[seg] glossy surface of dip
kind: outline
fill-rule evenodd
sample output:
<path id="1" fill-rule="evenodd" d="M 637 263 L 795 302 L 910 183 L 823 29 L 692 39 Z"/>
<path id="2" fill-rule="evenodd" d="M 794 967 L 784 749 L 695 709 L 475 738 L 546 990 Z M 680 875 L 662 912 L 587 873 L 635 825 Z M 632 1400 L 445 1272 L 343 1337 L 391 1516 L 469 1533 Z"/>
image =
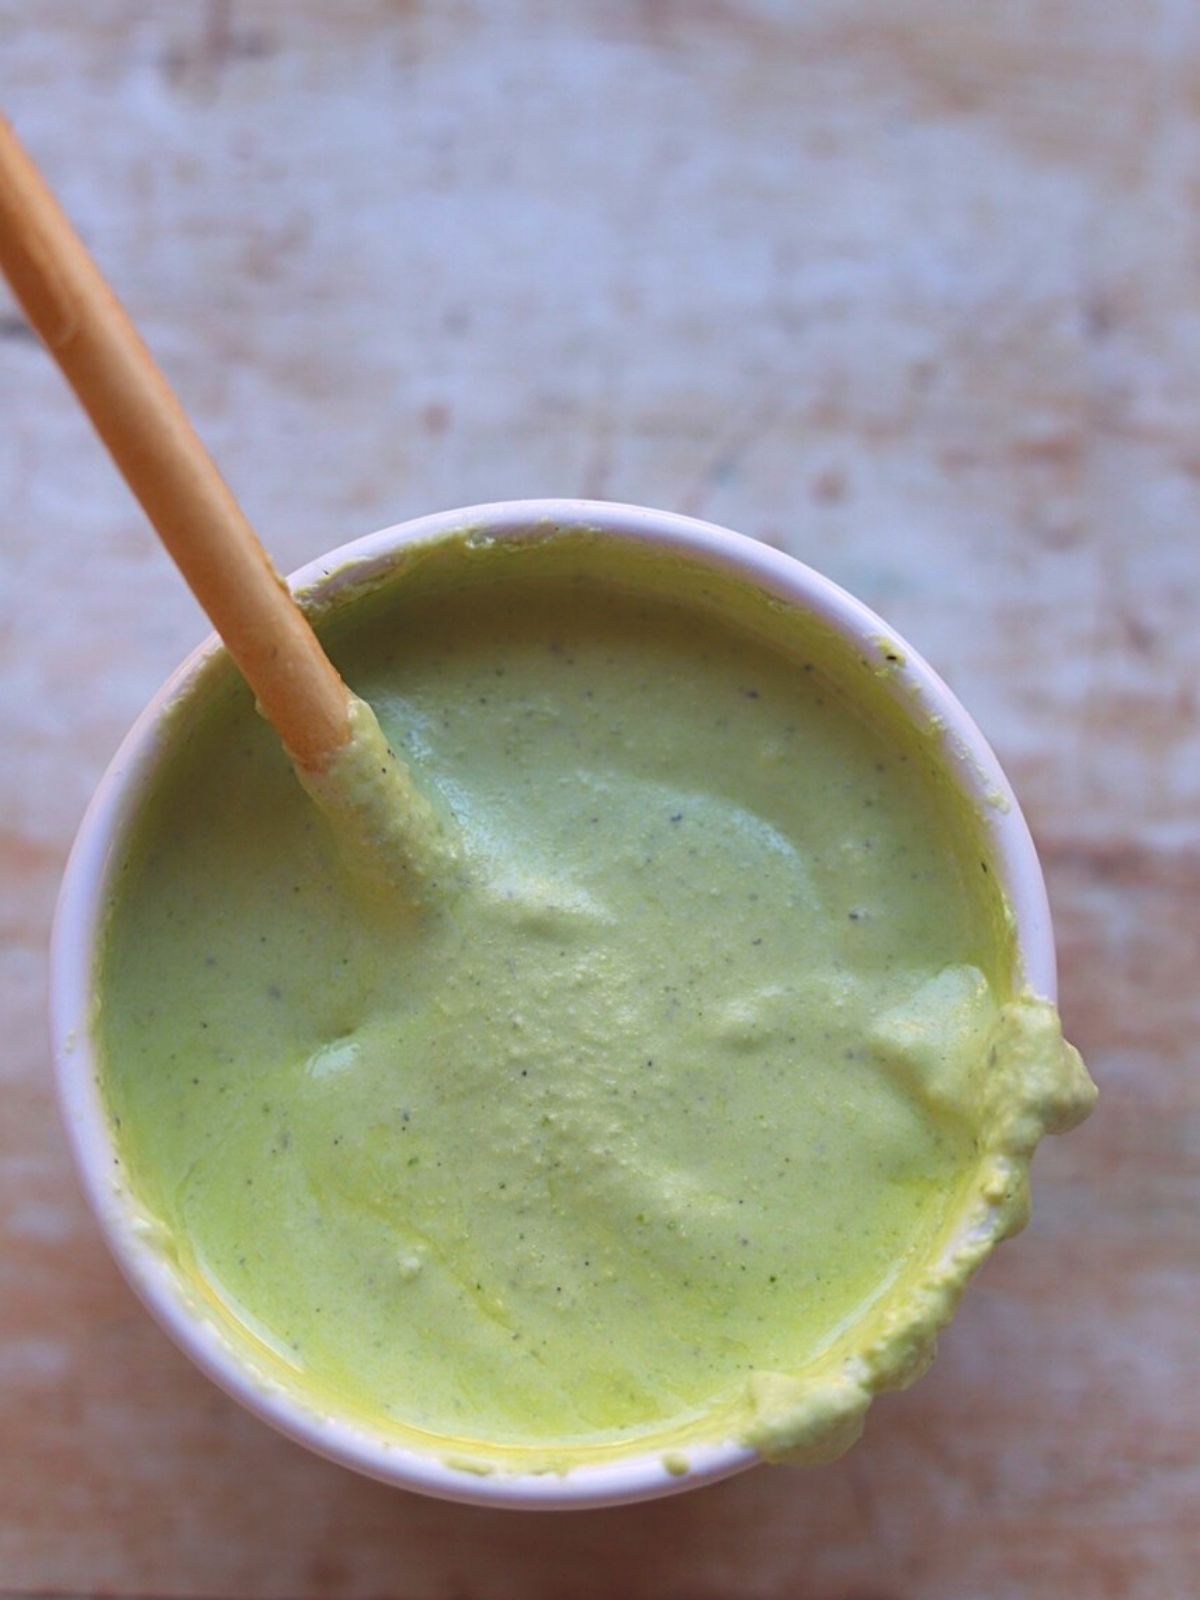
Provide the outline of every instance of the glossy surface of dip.
<path id="1" fill-rule="evenodd" d="M 334 609 L 323 631 L 334 655 L 458 842 L 420 912 L 362 885 L 223 661 L 173 723 L 162 777 L 124 849 L 98 977 L 106 1092 L 129 1182 L 188 1279 L 265 1375 L 401 1438 L 431 1433 L 454 1459 L 530 1468 L 732 1434 L 801 1459 L 832 1453 L 854 1436 L 869 1390 L 913 1376 L 978 1256 L 1021 1219 L 1024 1157 L 1044 1129 L 1083 1114 L 1090 1089 L 1048 1006 L 1011 1007 L 1011 931 L 976 824 L 932 740 L 912 730 L 890 700 L 885 667 L 735 585 L 575 536 L 528 554 L 452 539 L 394 581 Z"/>

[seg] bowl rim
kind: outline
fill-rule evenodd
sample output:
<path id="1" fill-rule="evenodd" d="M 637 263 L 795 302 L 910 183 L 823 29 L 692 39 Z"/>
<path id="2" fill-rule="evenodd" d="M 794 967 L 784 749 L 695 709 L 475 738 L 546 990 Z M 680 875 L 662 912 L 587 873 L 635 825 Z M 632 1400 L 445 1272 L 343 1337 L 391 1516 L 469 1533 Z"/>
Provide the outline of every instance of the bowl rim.
<path id="1" fill-rule="evenodd" d="M 100 1071 L 91 1041 L 92 979 L 107 899 L 109 871 L 161 749 L 164 718 L 222 647 L 211 635 L 186 658 L 138 716 L 97 785 L 71 849 L 55 911 L 50 952 L 50 1025 L 60 1114 L 83 1190 L 120 1270 L 161 1327 L 213 1381 L 262 1420 L 322 1456 L 389 1484 L 461 1503 L 495 1507 L 574 1510 L 645 1500 L 707 1484 L 746 1469 L 761 1459 L 755 1450 L 734 1441 L 684 1446 L 687 1472 L 668 1469 L 660 1449 L 580 1465 L 562 1473 L 480 1473 L 461 1469 L 435 1454 L 389 1440 L 346 1418 L 317 1411 L 287 1389 L 265 1383 L 197 1307 L 153 1241 L 131 1196 L 114 1174 L 121 1169 L 100 1088 Z M 386 568 L 401 549 L 465 530 L 502 538 L 541 537 L 553 527 L 592 531 L 684 553 L 699 564 L 750 580 L 777 599 L 818 617 L 859 648 L 896 647 L 895 678 L 907 693 L 896 701 L 936 729 L 949 769 L 983 816 L 997 876 L 1013 913 L 1017 962 L 1025 985 L 1051 1001 L 1057 997 L 1054 941 L 1044 879 L 1032 837 L 1010 785 L 985 738 L 946 684 L 896 630 L 846 590 L 793 557 L 744 535 L 688 516 L 621 503 L 575 499 L 525 499 L 447 510 L 393 525 L 339 547 L 292 573 L 288 581 L 306 600 L 321 600 Z"/>

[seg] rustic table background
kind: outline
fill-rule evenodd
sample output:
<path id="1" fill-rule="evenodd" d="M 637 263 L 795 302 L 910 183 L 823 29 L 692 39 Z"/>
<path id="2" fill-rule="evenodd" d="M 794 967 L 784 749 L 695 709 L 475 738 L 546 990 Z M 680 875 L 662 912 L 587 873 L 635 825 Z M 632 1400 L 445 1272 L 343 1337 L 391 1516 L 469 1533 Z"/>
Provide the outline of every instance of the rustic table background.
<path id="1" fill-rule="evenodd" d="M 1043 847 L 1060 934 L 1064 1012 L 1104 1091 L 1094 1122 L 1039 1158 L 1035 1223 L 982 1274 L 927 1380 L 874 1409 L 864 1447 L 822 1472 L 761 1471 L 673 1502 L 551 1519 L 457 1509 L 387 1490 L 313 1459 L 239 1411 L 178 1356 L 121 1285 L 79 1196 L 55 1118 L 43 1020 L 46 934 L 63 857 L 90 790 L 132 716 L 204 626 L 10 302 L 0 302 L 0 813 L 3 1046 L 0 1050 L 0 1593 L 426 1600 L 996 1600 L 1072 1596 L 1184 1600 L 1197 1594 L 1200 1109 L 1200 7 L 1187 0 L 326 0 L 0 1 L 0 97 L 124 295 L 280 563 L 288 569 L 345 539 L 426 509 L 526 494 L 589 494 L 680 508 L 731 524 L 808 559 L 876 605 L 940 667 L 998 745 Z"/>

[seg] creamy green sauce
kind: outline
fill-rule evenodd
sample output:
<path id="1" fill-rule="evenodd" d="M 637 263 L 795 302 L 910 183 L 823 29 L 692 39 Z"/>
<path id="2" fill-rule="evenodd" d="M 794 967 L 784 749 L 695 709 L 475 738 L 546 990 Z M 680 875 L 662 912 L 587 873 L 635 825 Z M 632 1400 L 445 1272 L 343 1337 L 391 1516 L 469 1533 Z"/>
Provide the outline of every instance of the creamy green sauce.
<path id="1" fill-rule="evenodd" d="M 872 663 L 742 594 L 563 538 L 536 559 L 462 540 L 334 612 L 323 630 L 335 657 L 426 794 L 435 889 L 419 907 L 364 883 L 223 663 L 174 721 L 159 782 L 123 850 L 98 978 L 104 1085 L 130 1184 L 189 1280 L 268 1377 L 403 1438 L 423 1429 L 458 1457 L 535 1466 L 737 1432 L 772 1453 L 815 1457 L 850 1440 L 869 1389 L 902 1379 L 952 1304 L 930 1303 L 929 1262 L 953 1277 L 956 1226 L 976 1205 L 974 1250 L 991 1206 L 1008 1232 L 1024 1177 L 1004 1142 L 1014 1105 L 1043 1127 L 1082 1114 L 1090 1087 L 1037 1007 L 1048 1106 L 981 1089 L 998 1033 L 1013 1030 L 1010 927 L 975 826 L 932 745 L 905 725 Z M 866 1339 L 876 1365 L 846 1367 Z M 981 1199 L 985 1167 L 999 1196 Z"/>

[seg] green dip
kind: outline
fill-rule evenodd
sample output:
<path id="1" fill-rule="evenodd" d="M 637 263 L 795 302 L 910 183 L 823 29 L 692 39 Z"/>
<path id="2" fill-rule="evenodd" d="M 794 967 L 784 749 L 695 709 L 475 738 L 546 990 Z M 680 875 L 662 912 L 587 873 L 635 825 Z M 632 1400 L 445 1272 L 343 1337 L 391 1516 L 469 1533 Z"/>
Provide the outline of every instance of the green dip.
<path id="1" fill-rule="evenodd" d="M 898 706 L 884 644 L 872 659 L 739 583 L 609 539 L 566 534 L 519 548 L 462 535 L 403 557 L 397 574 L 351 591 L 316 620 L 331 652 L 456 841 L 415 912 L 399 894 L 366 892 L 223 656 L 170 717 L 155 782 L 119 852 L 97 983 L 103 1082 L 128 1184 L 193 1293 L 262 1377 L 328 1409 L 471 1466 L 537 1469 L 734 1435 L 778 1456 L 817 1460 L 851 1441 L 871 1391 L 916 1375 L 973 1265 L 1023 1218 L 1027 1158 L 1040 1133 L 1085 1114 L 1092 1090 L 1049 1005 L 1014 996 L 1012 925 L 989 864 L 984 828 L 950 780 L 940 746 Z"/>

